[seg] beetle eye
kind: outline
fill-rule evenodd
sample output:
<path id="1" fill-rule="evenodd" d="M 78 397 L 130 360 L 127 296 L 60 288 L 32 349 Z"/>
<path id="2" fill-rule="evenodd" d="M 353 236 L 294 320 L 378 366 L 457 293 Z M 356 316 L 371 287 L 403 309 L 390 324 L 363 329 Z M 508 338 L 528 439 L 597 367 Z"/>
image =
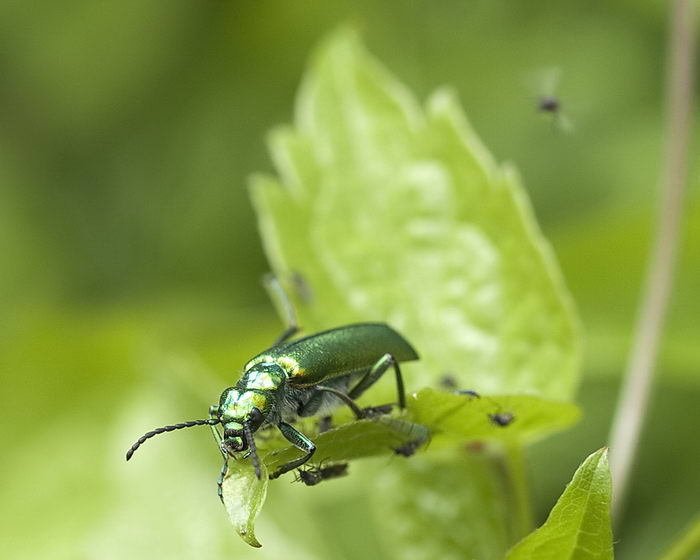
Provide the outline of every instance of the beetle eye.
<path id="1" fill-rule="evenodd" d="M 257 429 L 260 425 L 264 419 L 262 412 L 257 408 L 253 408 L 250 414 L 248 423 L 253 430 Z"/>

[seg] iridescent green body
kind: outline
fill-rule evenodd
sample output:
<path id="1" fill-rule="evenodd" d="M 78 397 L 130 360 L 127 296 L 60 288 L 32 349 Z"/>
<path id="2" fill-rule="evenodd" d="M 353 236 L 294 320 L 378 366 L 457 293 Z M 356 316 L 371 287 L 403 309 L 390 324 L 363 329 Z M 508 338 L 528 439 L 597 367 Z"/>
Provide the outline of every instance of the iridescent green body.
<path id="1" fill-rule="evenodd" d="M 336 377 L 366 370 L 377 362 L 384 354 L 389 353 L 399 362 L 409 361 L 418 359 L 417 353 L 405 339 L 385 323 L 359 323 L 329 330 L 270 348 L 252 359 L 245 366 L 244 375 L 258 364 L 274 362 L 282 366 L 286 371 L 289 383 L 298 387 L 310 387 Z"/>
<path id="2" fill-rule="evenodd" d="M 418 359 L 417 353 L 405 339 L 384 323 L 361 323 L 337 328 L 271 347 L 253 358 L 245 365 L 243 373 L 236 385 L 223 390 L 218 407 L 212 407 L 211 413 L 219 419 L 224 429 L 222 449 L 239 450 L 245 446 L 243 428 L 246 423 L 250 424 L 251 432 L 266 424 L 278 424 L 283 421 L 292 421 L 298 416 L 309 416 L 333 404 L 338 404 L 338 395 L 330 392 L 332 390 L 344 392 L 355 398 L 374 382 L 374 378 L 361 386 L 362 381 L 350 391 L 349 384 L 353 379 L 366 377 L 370 369 L 388 354 L 396 362 Z M 257 414 L 257 418 L 251 423 L 251 418 Z"/>
<path id="3" fill-rule="evenodd" d="M 311 416 L 343 403 L 347 404 L 359 418 L 365 415 L 353 402 L 390 368 L 395 370 L 399 407 L 405 408 L 404 388 L 399 363 L 418 359 L 417 353 L 402 336 L 384 323 L 362 323 L 340 327 L 295 340 L 286 342 L 297 330 L 294 315 L 290 309 L 290 325 L 272 347 L 254 357 L 245 365 L 242 375 L 235 385 L 224 390 L 218 404 L 210 407 L 209 418 L 159 428 L 142 436 L 127 453 L 127 461 L 142 443 L 154 435 L 196 425 L 210 425 L 225 461 L 218 482 L 218 494 L 222 498 L 222 483 L 227 471 L 228 459 L 246 451 L 242 458 L 251 456 L 257 475 L 262 476 L 253 434 L 263 425 L 276 425 L 287 440 L 306 454 L 289 462 L 270 474 L 270 478 L 275 478 L 307 462 L 315 451 L 314 443 L 290 424 L 299 416 Z M 223 429 L 223 434 L 216 428 L 219 423 Z"/>

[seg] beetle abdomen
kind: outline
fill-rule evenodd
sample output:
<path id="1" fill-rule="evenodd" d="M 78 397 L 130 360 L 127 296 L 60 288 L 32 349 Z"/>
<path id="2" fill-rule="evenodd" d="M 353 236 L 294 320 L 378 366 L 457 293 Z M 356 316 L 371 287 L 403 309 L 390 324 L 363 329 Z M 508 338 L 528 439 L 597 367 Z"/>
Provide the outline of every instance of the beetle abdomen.
<path id="1" fill-rule="evenodd" d="M 400 334 L 384 323 L 361 323 L 333 329 L 302 338 L 270 349 L 262 353 L 247 364 L 246 370 L 262 359 L 272 359 L 282 365 L 294 365 L 286 368 L 290 376 L 287 383 L 301 387 L 316 385 L 328 379 L 371 368 L 384 354 L 391 354 L 399 363 L 419 359 L 416 351 Z"/>

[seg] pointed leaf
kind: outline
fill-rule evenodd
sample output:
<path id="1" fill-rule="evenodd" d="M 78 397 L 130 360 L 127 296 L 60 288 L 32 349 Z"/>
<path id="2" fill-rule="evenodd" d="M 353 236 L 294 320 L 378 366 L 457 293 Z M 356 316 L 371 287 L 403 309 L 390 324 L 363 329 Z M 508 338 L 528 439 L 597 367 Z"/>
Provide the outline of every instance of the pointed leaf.
<path id="1" fill-rule="evenodd" d="M 258 479 L 250 461 L 230 461 L 229 466 L 229 473 L 223 481 L 223 499 L 230 521 L 243 540 L 252 547 L 258 548 L 262 546 L 255 537 L 254 528 L 254 522 L 261 509 L 266 497 L 268 481 L 268 472 L 262 464 L 262 478 Z"/>
<path id="2" fill-rule="evenodd" d="M 611 492 L 611 483 L 606 447 L 589 456 L 576 472 L 572 480 L 552 510 L 547 520 L 543 525 L 512 548 L 506 560 L 605 560 L 613 558 L 613 546 L 610 514 Z"/>
<path id="3" fill-rule="evenodd" d="M 314 439 L 317 449 L 313 458 L 313 462 L 343 462 L 358 458 L 394 453 L 395 449 L 405 443 L 412 442 L 427 442 L 429 432 L 425 427 L 398 418 L 386 417 L 380 417 L 375 419 L 365 419 L 352 422 L 324 432 Z M 264 458 L 269 471 L 274 471 L 285 463 L 301 456 L 302 452 L 292 446 L 272 452 Z"/>
<path id="4" fill-rule="evenodd" d="M 483 439 L 528 442 L 553 432 L 562 430 L 577 421 L 580 415 L 579 409 L 573 404 L 550 401 L 530 395 L 479 397 L 441 392 L 426 388 L 410 397 L 407 404 L 411 419 L 416 423 L 424 425 L 434 434 L 443 434 L 462 441 L 468 439 Z"/>

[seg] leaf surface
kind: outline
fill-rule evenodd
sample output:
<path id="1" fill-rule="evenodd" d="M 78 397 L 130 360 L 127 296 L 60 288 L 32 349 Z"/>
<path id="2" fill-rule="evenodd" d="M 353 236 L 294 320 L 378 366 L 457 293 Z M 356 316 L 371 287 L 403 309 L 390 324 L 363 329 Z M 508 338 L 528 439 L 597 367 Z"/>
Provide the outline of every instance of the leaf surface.
<path id="1" fill-rule="evenodd" d="M 387 417 L 380 417 L 375 419 L 365 419 L 345 424 L 331 430 L 324 432 L 314 439 L 317 449 L 312 459 L 313 463 L 338 462 L 343 462 L 359 458 L 393 453 L 396 448 L 408 442 L 426 442 L 429 436 L 429 432 L 425 427 L 399 418 Z M 280 450 L 274 451 L 265 457 L 265 462 L 268 468 L 272 472 L 287 462 L 301 456 L 302 452 L 291 446 Z"/>
<path id="2" fill-rule="evenodd" d="M 610 513 L 611 495 L 611 482 L 606 447 L 589 456 L 575 473 L 572 480 L 554 507 L 545 523 L 510 550 L 506 560 L 607 560 L 613 558 L 613 545 Z"/>
<path id="3" fill-rule="evenodd" d="M 299 95 L 294 126 L 276 130 L 269 139 L 278 177 L 258 176 L 252 180 L 252 193 L 266 250 L 273 269 L 291 295 L 306 333 L 353 322 L 375 320 L 389 322 L 413 343 L 421 356 L 421 365 L 407 364 L 409 387 L 435 386 L 444 373 L 452 372 L 461 385 L 490 393 L 529 393 L 556 400 L 571 400 L 577 384 L 578 347 L 576 319 L 551 252 L 539 231 L 519 179 L 511 167 L 497 165 L 475 135 L 451 91 L 439 90 L 422 109 L 410 91 L 366 52 L 354 32 L 342 29 L 321 46 L 308 70 Z"/>
<path id="4" fill-rule="evenodd" d="M 412 420 L 427 427 L 434 434 L 442 434 L 459 441 L 478 439 L 509 441 L 528 442 L 553 432 L 562 430 L 577 421 L 580 415 L 578 408 L 572 404 L 545 400 L 539 397 L 528 395 L 485 396 L 479 397 L 442 392 L 427 388 L 410 396 L 407 405 Z"/>
<path id="5" fill-rule="evenodd" d="M 508 486 L 497 467 L 498 459 L 487 453 L 474 453 L 453 449 L 446 453 L 434 453 L 418 455 L 407 460 L 397 458 L 379 474 L 372 494 L 375 516 L 388 550 L 394 551 L 394 558 L 410 558 L 414 560 L 430 560 L 444 558 L 474 558 L 482 560 L 502 559 L 513 539 L 509 527 L 512 513 L 505 504 L 511 504 Z"/>
<path id="6" fill-rule="evenodd" d="M 262 477 L 258 479 L 250 461 L 229 461 L 229 473 L 223 481 L 223 500 L 231 523 L 244 541 L 251 546 L 258 548 L 262 546 L 257 539 L 254 532 L 254 522 L 261 509 L 267 495 L 268 474 L 264 464 L 261 465 Z"/>

